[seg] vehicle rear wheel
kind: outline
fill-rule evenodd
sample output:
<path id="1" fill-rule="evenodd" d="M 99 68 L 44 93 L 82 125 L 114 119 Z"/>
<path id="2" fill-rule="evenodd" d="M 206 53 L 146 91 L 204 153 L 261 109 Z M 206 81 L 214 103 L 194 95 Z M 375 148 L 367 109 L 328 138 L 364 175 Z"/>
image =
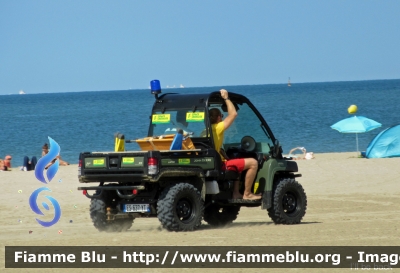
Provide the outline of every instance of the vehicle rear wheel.
<path id="1" fill-rule="evenodd" d="M 277 224 L 296 224 L 300 223 L 302 219 L 306 212 L 307 204 L 307 198 L 303 188 L 299 183 L 292 178 L 281 178 L 274 186 L 273 198 L 272 203 L 272 207 L 268 209 L 268 213 L 271 219 Z"/>
<path id="2" fill-rule="evenodd" d="M 157 205 L 157 211 L 158 217 L 163 227 L 171 231 L 191 231 L 200 227 L 203 215 L 204 205 L 200 193 L 193 185 L 186 183 L 181 183 L 164 189 L 159 198 Z"/>
<path id="3" fill-rule="evenodd" d="M 215 204 L 213 204 L 204 209 L 204 221 L 213 226 L 224 226 L 230 224 L 235 220 L 237 219 L 237 216 L 240 210 L 240 206 L 234 206 L 222 207 Z"/>
<path id="4" fill-rule="evenodd" d="M 100 198 L 95 198 L 91 199 L 90 208 L 90 216 L 95 227 L 97 229 L 100 231 L 113 232 L 119 232 L 128 230 L 132 226 L 134 218 L 120 219 L 108 222 L 106 212 L 107 207 L 115 208 L 115 197 L 114 192 L 110 191 L 104 191 Z"/>

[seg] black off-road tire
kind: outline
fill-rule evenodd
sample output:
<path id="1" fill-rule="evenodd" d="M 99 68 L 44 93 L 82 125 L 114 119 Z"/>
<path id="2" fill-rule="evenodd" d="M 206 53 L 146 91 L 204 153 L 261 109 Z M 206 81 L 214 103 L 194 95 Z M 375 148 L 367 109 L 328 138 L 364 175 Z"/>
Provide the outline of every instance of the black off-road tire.
<path id="1" fill-rule="evenodd" d="M 218 227 L 219 226 L 224 226 L 230 224 L 235 220 L 237 219 L 237 216 L 240 210 L 240 206 L 234 206 L 222 207 L 215 204 L 212 204 L 204 209 L 204 221 L 208 223 L 209 225 Z"/>
<path id="2" fill-rule="evenodd" d="M 200 227 L 203 215 L 204 205 L 200 192 L 193 185 L 186 183 L 180 183 L 167 188 L 163 190 L 157 203 L 157 210 L 158 218 L 163 227 L 171 231 L 192 231 Z"/>
<path id="3" fill-rule="evenodd" d="M 268 209 L 268 214 L 275 224 L 296 224 L 300 223 L 302 219 L 306 212 L 307 204 L 307 198 L 303 188 L 295 179 L 291 178 L 280 178 L 274 185 L 273 197 L 272 203 L 272 207 Z"/>
<path id="4" fill-rule="evenodd" d="M 113 232 L 119 232 L 128 230 L 132 225 L 134 219 L 132 218 L 113 220 L 115 221 L 109 222 L 107 221 L 106 210 L 107 207 L 115 207 L 113 200 L 114 196 L 112 192 L 108 191 L 104 191 L 100 198 L 95 198 L 91 199 L 90 208 L 90 216 L 92 220 L 93 224 L 96 229 L 100 231 Z"/>

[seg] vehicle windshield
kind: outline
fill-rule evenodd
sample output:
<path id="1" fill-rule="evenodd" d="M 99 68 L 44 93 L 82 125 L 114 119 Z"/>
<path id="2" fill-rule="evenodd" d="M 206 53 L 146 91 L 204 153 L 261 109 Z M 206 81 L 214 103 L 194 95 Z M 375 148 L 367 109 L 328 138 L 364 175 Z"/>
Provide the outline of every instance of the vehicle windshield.
<path id="1" fill-rule="evenodd" d="M 178 129 L 182 129 L 184 133 L 192 137 L 205 137 L 206 135 L 204 132 L 206 127 L 205 122 L 205 114 L 204 109 L 197 109 L 194 113 L 192 109 L 169 109 L 163 112 L 159 111 L 152 114 L 151 127 L 149 132 L 150 136 L 158 136 L 172 134 L 176 134 Z"/>
<path id="2" fill-rule="evenodd" d="M 180 108 L 178 109 L 167 109 L 153 112 L 151 119 L 151 123 L 149 132 L 149 136 L 159 136 L 172 134 L 176 134 L 179 129 L 183 130 L 184 134 L 197 138 L 207 138 L 206 127 L 206 113 L 204 108 L 197 108 L 193 113 L 193 108 Z M 238 115 L 232 125 L 224 132 L 224 141 L 223 145 L 226 150 L 230 147 L 239 147 L 243 137 L 250 136 L 256 141 L 255 152 L 269 153 L 269 146 L 273 146 L 273 141 L 267 130 L 249 104 L 241 102 L 237 104 L 237 111 Z M 224 107 L 219 103 L 210 103 L 207 109 L 218 108 L 225 117 L 227 116 L 226 106 Z"/>
<path id="3" fill-rule="evenodd" d="M 237 111 L 238 115 L 233 123 L 224 133 L 224 146 L 225 150 L 231 147 L 239 147 L 241 141 L 244 136 L 251 136 L 257 143 L 255 151 L 259 152 L 268 153 L 269 151 L 269 146 L 267 145 L 273 146 L 273 141 L 269 135 L 266 129 L 256 114 L 252 109 L 247 103 L 237 104 L 238 108 Z M 213 104 L 208 108 L 218 108 L 225 117 L 229 114 L 222 109 L 220 104 Z"/>

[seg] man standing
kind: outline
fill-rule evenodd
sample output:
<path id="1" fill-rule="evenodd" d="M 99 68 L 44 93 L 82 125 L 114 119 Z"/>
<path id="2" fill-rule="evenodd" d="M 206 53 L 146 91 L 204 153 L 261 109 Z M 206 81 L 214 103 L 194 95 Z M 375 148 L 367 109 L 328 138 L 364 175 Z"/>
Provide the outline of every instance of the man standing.
<path id="1" fill-rule="evenodd" d="M 229 160 L 226 160 L 224 156 L 220 152 L 224 139 L 224 131 L 230 127 L 238 115 L 235 108 L 233 104 L 230 100 L 228 95 L 228 91 L 224 89 L 220 89 L 221 96 L 225 101 L 227 106 L 228 116 L 223 120 L 223 116 L 219 109 L 216 108 L 210 109 L 209 113 L 212 126 L 212 130 L 215 147 L 216 151 L 219 152 L 224 165 L 227 170 L 232 170 L 236 171 L 240 173 L 245 170 L 247 170 L 245 181 L 245 188 L 243 196 L 239 193 L 239 181 L 235 181 L 234 186 L 233 199 L 238 199 L 242 198 L 246 200 L 256 200 L 261 199 L 261 194 L 255 194 L 251 192 L 251 189 L 257 173 L 258 166 L 258 162 L 253 158 L 241 158 Z"/>

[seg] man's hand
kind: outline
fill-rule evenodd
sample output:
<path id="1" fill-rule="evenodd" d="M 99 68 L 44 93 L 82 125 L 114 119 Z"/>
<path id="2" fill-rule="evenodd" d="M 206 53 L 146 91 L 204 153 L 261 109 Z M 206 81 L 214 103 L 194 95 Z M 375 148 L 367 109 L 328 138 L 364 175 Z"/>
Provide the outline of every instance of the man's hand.
<path id="1" fill-rule="evenodd" d="M 221 94 L 221 96 L 225 101 L 228 97 L 229 99 L 228 95 L 228 91 L 224 89 L 221 89 L 220 92 Z"/>

